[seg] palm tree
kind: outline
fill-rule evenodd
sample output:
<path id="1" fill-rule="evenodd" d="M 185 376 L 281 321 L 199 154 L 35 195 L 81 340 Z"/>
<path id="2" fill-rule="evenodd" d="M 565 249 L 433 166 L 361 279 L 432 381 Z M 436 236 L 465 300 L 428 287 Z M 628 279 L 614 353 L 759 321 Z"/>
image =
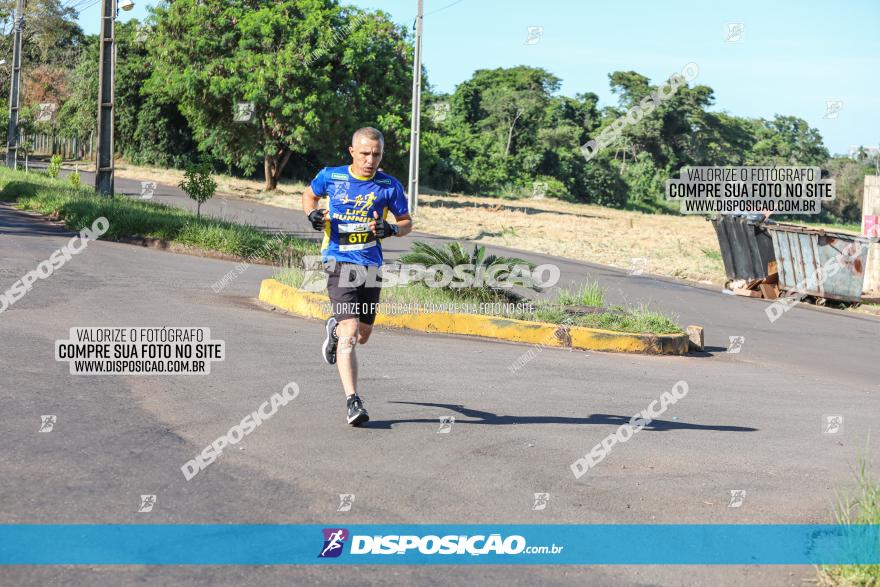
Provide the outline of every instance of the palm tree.
<path id="1" fill-rule="evenodd" d="M 460 242 L 453 242 L 441 247 L 436 247 L 424 242 L 418 241 L 413 244 L 411 251 L 401 256 L 398 262 L 425 266 L 440 265 L 451 267 L 473 265 L 473 276 L 484 276 L 492 270 L 497 282 L 514 284 L 536 291 L 541 291 L 540 287 L 535 285 L 531 279 L 514 273 L 513 268 L 517 266 L 527 267 L 530 272 L 537 266 L 533 263 L 519 258 L 486 255 L 485 246 L 475 245 L 473 251 L 468 253 Z M 460 293 L 465 296 L 476 296 L 481 298 L 500 298 L 513 301 L 521 300 L 523 296 L 513 291 L 509 285 L 499 285 L 483 284 L 483 279 L 479 279 L 480 283 L 467 287 L 454 287 L 450 284 L 442 288 L 450 291 Z"/>

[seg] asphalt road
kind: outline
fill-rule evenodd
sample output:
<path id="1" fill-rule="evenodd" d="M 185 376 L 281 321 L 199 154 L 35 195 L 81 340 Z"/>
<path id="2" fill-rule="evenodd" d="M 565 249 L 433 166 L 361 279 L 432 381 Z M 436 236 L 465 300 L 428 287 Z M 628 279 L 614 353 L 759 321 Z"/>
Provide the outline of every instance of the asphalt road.
<path id="1" fill-rule="evenodd" d="M 598 279 L 615 299 L 641 301 L 679 313 L 682 322 L 705 325 L 710 351 L 697 357 L 653 357 L 545 349 L 514 375 L 508 369 L 529 347 L 481 339 L 381 330 L 359 351 L 361 388 L 372 418 L 368 427 L 353 430 L 344 425 L 344 403 L 336 372 L 320 359 L 321 323 L 275 312 L 255 301 L 260 281 L 272 273 L 269 267 L 253 266 L 217 294 L 210 287 L 237 264 L 97 241 L 0 315 L 0 404 L 6 439 L 0 458 L 0 523 L 798 523 L 828 522 L 836 491 L 854 487 L 853 467 L 868 450 L 874 471 L 878 470 L 876 347 L 880 320 L 797 307 L 772 325 L 762 311 L 766 303 L 574 261 L 559 261 L 564 280 Z M 119 567 L 17 567 L 0 569 L 0 584 L 29 585 L 385 584 L 389 583 L 557 585 L 799 585 L 816 577 L 810 567 L 331 567 Z M 54 344 L 76 326 L 162 326 L 210 326 L 212 338 L 225 340 L 228 357 L 204 376 L 76 376 L 54 358 Z M 71 233 L 2 205 L 0 209 L 0 290 L 4 290 L 67 241 Z M 179 467 L 291 380 L 303 390 L 298 398 L 191 481 L 185 481 Z M 682 378 L 689 383 L 689 395 L 582 478 L 576 481 L 568 465 Z M 271 229 L 304 230 L 297 212 L 228 200 L 225 211 Z M 825 415 L 843 415 L 844 427 L 838 434 L 821 433 Z M 157 505 L 151 513 L 137 513 L 141 494 L 157 494 Z M 58 415 L 52 433 L 37 433 L 43 414 Z M 336 512 L 342 492 L 356 495 L 351 512 Z M 550 492 L 550 506 L 532 511 L 535 492 Z M 740 353 L 726 353 L 729 335 L 746 337 Z M 437 434 L 440 417 L 456 417 L 450 434 Z M 731 490 L 746 491 L 742 507 L 728 508 Z M 223 210 L 219 201 L 208 203 L 207 213 Z M 176 202 L 159 189 L 156 200 Z"/>
<path id="2" fill-rule="evenodd" d="M 631 275 L 628 271 L 596 264 L 490 245 L 486 248 L 491 252 L 513 255 L 539 263 L 553 263 L 559 267 L 561 276 L 559 285 L 564 286 L 595 280 L 605 289 L 608 304 L 646 304 L 650 307 L 677 316 L 682 325 L 697 324 L 705 328 L 707 350 L 713 353 L 726 351 L 731 343 L 730 337 L 745 337 L 740 359 L 762 363 L 769 370 L 783 366 L 820 375 L 831 372 L 844 383 L 876 385 L 878 379 L 874 365 L 878 355 L 877 338 L 880 333 L 880 319 L 801 304 L 772 324 L 764 311 L 771 302 L 720 294 L 720 289 L 652 275 Z M 234 198 L 217 197 L 202 206 L 203 214 L 254 226 L 263 230 L 313 238 L 315 234 L 301 212 Z M 406 237 L 383 242 L 386 260 L 392 260 L 410 249 L 413 241 L 420 240 L 439 245 L 452 239 L 415 231 Z M 195 211 L 195 204 L 178 187 L 159 184 L 152 200 Z M 141 191 L 141 182 L 116 177 L 116 192 L 137 198 Z M 82 182 L 94 184 L 94 174 L 82 172 Z"/>

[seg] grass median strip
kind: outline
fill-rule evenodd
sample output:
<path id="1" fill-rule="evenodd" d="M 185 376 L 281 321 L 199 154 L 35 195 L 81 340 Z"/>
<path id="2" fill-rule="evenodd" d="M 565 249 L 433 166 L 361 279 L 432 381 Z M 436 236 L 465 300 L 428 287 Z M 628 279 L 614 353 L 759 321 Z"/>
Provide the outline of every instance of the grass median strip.
<path id="1" fill-rule="evenodd" d="M 537 300 L 531 301 L 533 311 L 510 311 L 506 309 L 512 306 L 508 297 L 494 292 L 490 289 L 456 291 L 443 288 L 430 288 L 421 283 L 412 283 L 383 289 L 381 301 L 386 304 L 437 306 L 442 305 L 486 304 L 487 315 L 526 321 L 571 326 L 580 326 L 633 334 L 679 334 L 684 331 L 676 322 L 675 318 L 652 310 L 643 305 L 631 307 L 615 306 L 603 308 L 604 294 L 597 284 L 591 283 L 572 290 L 561 288 L 557 294 L 557 300 L 561 299 L 565 305 L 561 305 L 556 301 Z M 274 279 L 285 285 L 299 289 L 304 281 L 304 272 L 297 268 L 289 268 L 280 272 Z M 590 306 L 583 301 L 593 302 L 596 312 L 583 312 L 578 306 Z M 316 293 L 327 294 L 326 289 Z"/>
<path id="2" fill-rule="evenodd" d="M 51 178 L 39 172 L 28 173 L 0 168 L 0 200 L 14 203 L 20 208 L 59 218 L 70 228 L 77 230 L 90 226 L 94 219 L 104 216 L 108 219 L 109 229 L 103 238 L 146 237 L 245 258 L 273 261 L 283 258 L 297 264 L 304 255 L 319 254 L 318 245 L 289 235 L 279 236 L 257 230 L 253 227 L 206 218 L 197 219 L 191 212 L 157 203 L 117 196 L 111 198 L 98 196 L 90 187 L 72 186 L 69 182 Z"/>

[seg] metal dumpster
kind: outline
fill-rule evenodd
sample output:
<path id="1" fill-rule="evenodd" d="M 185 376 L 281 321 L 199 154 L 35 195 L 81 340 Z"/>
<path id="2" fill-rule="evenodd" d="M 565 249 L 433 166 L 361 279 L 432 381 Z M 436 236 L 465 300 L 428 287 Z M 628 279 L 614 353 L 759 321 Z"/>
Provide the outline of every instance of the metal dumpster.
<path id="1" fill-rule="evenodd" d="M 711 219 L 718 239 L 726 276 L 730 280 L 738 279 L 751 280 L 767 277 L 767 265 L 775 259 L 772 240 L 766 229 L 762 214 L 749 216 L 723 215 Z"/>
<path id="2" fill-rule="evenodd" d="M 861 302 L 869 246 L 880 239 L 786 224 L 770 224 L 766 226 L 770 234 L 777 263 L 780 289 L 840 301 Z M 838 271 L 829 270 L 835 258 L 841 267 Z"/>

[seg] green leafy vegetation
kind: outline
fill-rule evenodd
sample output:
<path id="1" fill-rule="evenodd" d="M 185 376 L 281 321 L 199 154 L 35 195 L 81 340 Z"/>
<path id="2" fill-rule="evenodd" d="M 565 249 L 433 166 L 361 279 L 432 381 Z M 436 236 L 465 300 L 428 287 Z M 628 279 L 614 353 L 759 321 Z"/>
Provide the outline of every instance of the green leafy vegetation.
<path id="1" fill-rule="evenodd" d="M 213 197 L 217 187 L 217 183 L 211 178 L 209 166 L 203 164 L 196 166 L 189 166 L 186 171 L 183 179 L 178 185 L 189 197 L 197 203 L 197 218 L 200 218 L 200 209 L 202 204 Z"/>
<path id="2" fill-rule="evenodd" d="M 838 524 L 847 525 L 880 525 L 880 484 L 871 480 L 868 472 L 866 459 L 862 458 L 856 473 L 857 491 L 854 495 L 839 495 L 835 511 L 835 517 Z M 819 576 L 821 584 L 842 587 L 877 587 L 880 583 L 880 565 L 875 564 L 867 565 L 832 565 L 824 566 L 819 569 Z M 874 555 L 880 547 L 877 543 L 873 552 L 863 553 L 869 556 Z"/>
<path id="3" fill-rule="evenodd" d="M 367 11 L 330 0 L 280 0 L 268 3 L 181 0 L 159 4 L 145 21 L 117 22 L 116 150 L 134 164 L 184 168 L 196 161 L 207 161 L 216 172 L 262 179 L 267 190 L 273 190 L 282 176 L 308 181 L 324 165 L 345 163 L 351 130 L 369 123 L 386 133 L 385 170 L 399 177 L 406 175 L 410 109 L 412 35 L 382 11 Z M 587 162 L 581 149 L 667 81 L 652 80 L 635 71 L 613 71 L 607 77 L 617 103 L 600 104 L 597 93 L 585 87 L 573 96 L 561 95 L 562 79 L 541 67 L 521 66 L 463 73 L 461 83 L 449 94 L 434 93 L 425 79 L 421 155 L 423 183 L 439 190 L 515 199 L 543 197 L 651 212 L 676 213 L 663 199 L 664 182 L 686 166 L 731 165 L 813 165 L 823 167 L 837 183 L 837 199 L 824 204 L 820 222 L 851 223 L 859 219 L 864 176 L 879 164 L 867 156 L 830 158 L 818 131 L 801 118 L 779 114 L 770 119 L 740 117 L 716 110 L 714 89 L 698 82 L 682 86 L 638 122 L 625 127 L 616 141 Z M 34 29 L 24 40 L 26 91 L 22 114 L 28 130 L 81 140 L 95 131 L 98 78 L 98 35 L 85 35 L 75 20 L 75 11 L 56 0 L 34 0 L 27 4 L 26 20 Z M 28 122 L 28 109 L 41 102 L 58 103 L 58 113 L 50 122 Z M 239 103 L 253 104 L 252 118 L 236 122 L 233 117 Z M 0 102 L 9 95 L 8 76 L 0 79 Z M 9 13 L 13 0 L 1 0 Z"/>
<path id="4" fill-rule="evenodd" d="M 146 55 L 154 65 L 144 83 L 145 95 L 154 95 L 158 103 L 175 104 L 187 122 L 199 152 L 229 167 L 236 167 L 249 174 L 262 167 L 267 189 L 272 190 L 291 159 L 337 160 L 354 129 L 369 121 L 386 132 L 387 166 L 402 165 L 408 128 L 411 66 L 406 63 L 413 51 L 404 28 L 394 24 L 382 11 L 369 13 L 328 0 L 282 0 L 260 3 L 177 1 L 155 7 Z M 252 104 L 252 116 L 236 121 L 233 117 L 239 103 Z M 311 163 L 307 175 L 315 174 L 317 163 Z"/>
<path id="5" fill-rule="evenodd" d="M 118 196 L 111 198 L 99 197 L 91 187 L 79 186 L 38 173 L 27 174 L 0 167 L 0 199 L 14 202 L 24 209 L 58 217 L 73 229 L 78 230 L 89 226 L 99 217 L 107 217 L 110 226 L 103 238 L 108 239 L 127 237 L 149 237 L 237 256 L 274 261 L 285 258 L 288 263 L 301 264 L 302 256 L 317 254 L 319 245 L 290 236 L 278 238 L 250 227 L 216 220 L 198 218 L 187 211 L 155 203 Z"/>
<path id="6" fill-rule="evenodd" d="M 519 258 L 486 255 L 485 246 L 475 245 L 470 253 L 466 252 L 463 245 L 457 241 L 440 247 L 435 247 L 427 243 L 418 241 L 413 244 L 411 252 L 404 254 L 399 259 L 401 263 L 422 265 L 427 268 L 436 265 L 449 268 L 450 273 L 454 267 L 468 266 L 469 275 L 473 277 L 471 286 L 465 287 L 454 287 L 453 282 L 462 284 L 463 280 L 456 276 L 450 279 L 450 284 L 441 288 L 466 298 L 491 299 L 495 298 L 516 301 L 523 297 L 507 287 L 496 286 L 485 281 L 505 282 L 528 287 L 537 291 L 541 289 L 531 283 L 530 273 L 535 267 L 534 263 Z M 516 274 L 515 267 L 527 268 L 529 275 Z M 426 275 L 418 279 L 424 284 Z M 493 276 L 495 279 L 484 279 L 484 276 Z"/>
<path id="7" fill-rule="evenodd" d="M 560 288 L 556 295 L 555 303 L 561 306 L 574 305 L 578 305 L 596 308 L 600 308 L 604 306 L 604 292 L 597 282 L 589 282 L 576 287 L 574 289 L 566 288 Z"/>
<path id="8" fill-rule="evenodd" d="M 421 281 L 383 288 L 380 301 L 391 303 L 431 305 L 450 304 L 499 304 L 487 307 L 487 314 L 519 320 L 573 326 L 582 326 L 627 333 L 677 334 L 682 332 L 676 318 L 650 309 L 645 305 L 630 307 L 616 306 L 604 307 L 604 290 L 595 282 L 558 290 L 555 299 L 531 299 L 531 311 L 523 311 L 503 304 L 516 300 L 522 304 L 530 301 L 519 297 L 511 297 L 509 292 L 501 288 L 485 287 L 463 288 L 429 287 Z M 410 253 L 401 257 L 401 262 L 422 264 L 427 266 L 461 260 L 466 264 L 479 255 L 476 251 L 467 255 L 460 243 L 451 243 L 443 248 L 429 247 L 417 242 Z M 294 288 L 300 288 L 305 278 L 304 271 L 296 266 L 281 271 L 274 279 Z M 583 306 L 593 311 L 581 311 L 575 306 Z M 505 262 L 522 261 L 508 258 Z M 406 256 L 410 261 L 402 261 Z"/>
<path id="9" fill-rule="evenodd" d="M 54 179 L 58 178 L 61 166 L 62 161 L 62 157 L 59 155 L 53 155 L 50 160 L 46 172 L 49 177 Z"/>
<path id="10" fill-rule="evenodd" d="M 722 261 L 721 251 L 717 250 L 705 249 L 701 249 L 707 258 L 717 261 Z"/>
<path id="11" fill-rule="evenodd" d="M 534 317 L 529 317 L 523 314 L 521 319 L 529 319 L 552 323 L 603 329 L 612 331 L 634 333 L 675 334 L 683 332 L 675 317 L 651 310 L 645 303 L 629 307 L 619 305 L 605 306 L 605 290 L 596 282 L 589 282 L 572 288 L 560 288 L 553 300 L 540 300 L 536 302 Z"/>

